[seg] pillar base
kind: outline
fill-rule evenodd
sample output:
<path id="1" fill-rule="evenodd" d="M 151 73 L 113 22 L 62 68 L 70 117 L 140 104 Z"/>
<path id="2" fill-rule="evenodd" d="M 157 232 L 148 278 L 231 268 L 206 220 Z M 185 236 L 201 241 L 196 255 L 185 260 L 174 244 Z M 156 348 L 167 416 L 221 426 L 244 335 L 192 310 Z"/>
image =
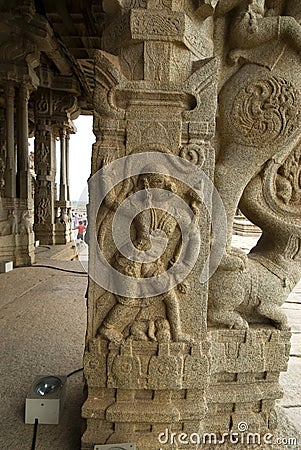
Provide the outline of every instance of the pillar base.
<path id="1" fill-rule="evenodd" d="M 54 231 L 54 244 L 59 245 L 63 245 L 68 243 L 72 241 L 73 240 L 72 233 L 72 227 L 70 223 L 65 224 L 57 223 L 59 224 L 55 224 Z"/>
<path id="2" fill-rule="evenodd" d="M 14 266 L 27 266 L 33 264 L 35 261 L 34 245 L 35 239 L 34 233 L 32 229 L 32 205 L 27 201 L 20 199 L 16 199 L 2 198 L 2 206 L 0 209 L 1 218 L 0 219 L 1 228 L 0 233 L 0 261 L 10 260 L 14 262 Z"/>
<path id="3" fill-rule="evenodd" d="M 68 243 L 73 240 L 72 229 L 71 205 L 69 201 L 56 201 L 56 222 L 54 226 L 54 243 L 58 245 L 63 245 Z"/>
<path id="4" fill-rule="evenodd" d="M 38 240 L 40 245 L 54 245 L 55 243 L 55 225 L 53 224 L 35 224 L 34 227 L 35 234 L 36 240 Z"/>
<path id="5" fill-rule="evenodd" d="M 122 345 L 110 344 L 100 338 L 93 340 L 85 354 L 85 372 L 88 389 L 88 395 L 82 410 L 82 416 L 86 421 L 87 427 L 82 439 L 82 450 L 92 450 L 96 444 L 115 444 L 123 442 L 135 442 L 137 450 L 149 450 L 202 449 L 204 433 L 213 433 L 212 437 L 208 437 L 204 448 L 208 448 L 208 439 L 217 439 L 214 448 L 225 448 L 225 443 L 219 445 L 224 433 L 226 442 L 230 439 L 230 432 L 237 433 L 240 440 L 242 433 L 252 432 L 255 440 L 261 439 L 263 449 L 265 434 L 270 433 L 277 437 L 277 420 L 274 408 L 276 400 L 282 397 L 279 381 L 280 372 L 286 370 L 289 356 L 290 340 L 290 332 L 276 330 L 271 326 L 254 325 L 247 331 L 243 330 L 209 329 L 208 337 L 211 344 L 208 355 L 203 344 L 203 351 L 196 352 L 196 346 L 172 342 L 164 344 L 136 342 L 126 342 Z M 238 442 L 234 447 L 244 449 L 244 445 Z M 93 370 L 89 368 L 89 360 L 93 365 Z M 269 441 L 266 448 L 273 448 Z M 189 441 L 181 445 L 181 440 Z M 196 446 L 200 439 L 201 446 Z M 235 433 L 233 439 L 237 438 Z"/>

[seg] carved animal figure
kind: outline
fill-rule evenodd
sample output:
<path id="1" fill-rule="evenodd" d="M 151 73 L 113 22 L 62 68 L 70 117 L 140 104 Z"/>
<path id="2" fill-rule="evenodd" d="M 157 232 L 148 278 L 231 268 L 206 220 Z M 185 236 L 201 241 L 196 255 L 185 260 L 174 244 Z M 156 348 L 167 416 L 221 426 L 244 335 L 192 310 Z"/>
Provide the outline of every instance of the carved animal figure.
<path id="1" fill-rule="evenodd" d="M 232 27 L 232 44 L 236 49 L 231 52 L 230 58 L 243 64 L 224 86 L 220 94 L 220 112 L 219 117 L 221 140 L 221 147 L 216 166 L 215 183 L 224 203 L 227 216 L 227 246 L 225 255 L 218 269 L 210 281 L 208 317 L 211 322 L 233 328 L 243 329 L 248 327 L 248 322 L 268 319 L 279 329 L 287 329 L 287 319 L 280 307 L 301 277 L 301 264 L 300 179 L 298 167 L 301 163 L 299 152 L 301 129 L 301 106 L 300 59 L 298 55 L 301 49 L 301 27 L 295 18 L 278 14 L 296 14 L 300 20 L 300 7 L 295 8 L 292 1 L 277 3 L 279 10 L 269 10 L 268 1 L 260 0 L 242 1 L 237 8 Z M 248 257 L 236 249 L 231 248 L 233 222 L 238 205 L 245 215 L 264 232 L 262 237 Z"/>
<path id="2" fill-rule="evenodd" d="M 231 255 L 231 240 L 234 216 L 240 199 L 249 181 L 260 172 L 265 163 L 283 148 L 287 149 L 287 156 L 295 148 L 301 132 L 301 100 L 300 65 L 297 53 L 301 51 L 301 26 L 294 17 L 270 16 L 264 0 L 242 2 L 236 10 L 236 16 L 232 25 L 232 46 L 237 48 L 229 56 L 244 64 L 222 88 L 219 99 L 220 109 L 220 119 L 221 147 L 216 166 L 215 177 L 215 184 L 221 196 L 225 206 L 228 224 L 228 238 L 227 253 Z M 287 53 L 290 64 L 290 71 L 286 57 Z M 287 2 L 286 8 L 290 7 L 291 2 Z M 242 266 L 238 261 L 237 267 Z"/>
<path id="3" fill-rule="evenodd" d="M 214 274 L 210 281 L 210 300 L 208 312 L 208 319 L 215 323 L 225 325 L 230 328 L 239 329 L 245 329 L 249 327 L 248 321 L 251 317 L 254 322 L 262 321 L 262 317 L 268 319 L 278 328 L 282 330 L 288 329 L 287 318 L 285 314 L 280 308 L 299 279 L 283 267 L 287 261 L 279 261 L 276 263 L 265 257 L 254 254 L 248 261 L 246 270 L 227 271 L 220 269 Z"/>
<path id="4" fill-rule="evenodd" d="M 297 187 L 295 183 L 296 179 L 290 177 L 292 193 L 290 197 L 290 202 L 278 195 L 278 186 L 276 182 L 279 171 L 291 161 L 288 167 L 292 167 L 295 158 L 289 157 L 283 164 L 271 161 L 264 171 L 250 182 L 245 190 L 239 205 L 245 215 L 263 230 L 263 234 L 256 246 L 246 258 L 246 265 L 244 269 L 228 270 L 224 267 L 220 267 L 210 280 L 208 317 L 210 321 L 216 324 L 225 325 L 230 328 L 243 329 L 248 328 L 248 321 L 260 322 L 263 318 L 268 319 L 279 329 L 284 330 L 288 328 L 286 316 L 280 307 L 301 277 L 301 244 L 300 197 L 293 194 L 301 188 L 301 181 L 299 177 L 299 171 L 290 170 L 290 175 L 295 172 L 295 178 L 299 179 Z"/>

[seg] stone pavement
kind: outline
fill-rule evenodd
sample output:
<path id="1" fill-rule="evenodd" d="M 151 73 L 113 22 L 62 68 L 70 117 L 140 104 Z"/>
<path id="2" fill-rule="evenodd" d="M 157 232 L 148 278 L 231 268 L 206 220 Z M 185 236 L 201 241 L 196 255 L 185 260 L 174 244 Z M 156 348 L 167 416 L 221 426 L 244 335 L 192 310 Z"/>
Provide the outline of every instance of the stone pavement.
<path id="1" fill-rule="evenodd" d="M 87 275 L 82 273 L 83 269 L 78 261 L 66 261 L 75 252 L 70 246 L 59 246 L 50 248 L 42 247 L 37 248 L 37 262 L 36 266 L 16 269 L 6 274 L 0 274 L 0 389 L 1 393 L 0 412 L 1 416 L 0 429 L 0 450 L 26 450 L 31 448 L 33 425 L 24 425 L 24 408 L 26 395 L 35 377 L 39 375 L 63 375 L 83 366 L 82 360 L 86 327 L 86 304 L 85 295 L 87 284 Z M 80 450 L 81 422 L 81 405 L 83 401 L 83 379 L 82 372 L 68 378 L 66 404 L 60 425 L 39 425 L 38 430 L 36 450 Z M 62 270 L 38 267 L 37 265 L 56 266 Z"/>
<path id="2" fill-rule="evenodd" d="M 24 424 L 24 407 L 26 395 L 32 382 L 37 375 L 54 374 L 67 374 L 76 369 L 82 367 L 82 359 L 86 326 L 86 308 L 85 293 L 87 285 L 87 278 L 79 261 L 66 261 L 75 255 L 73 246 L 39 247 L 37 251 L 37 264 L 32 267 L 16 269 L 6 274 L 0 274 L 0 386 L 1 394 L 0 411 L 2 419 L 0 423 L 0 450 L 28 450 L 31 446 L 33 426 Z M 280 425 L 279 434 L 289 437 L 298 437 L 297 429 L 301 433 L 301 282 L 297 287 L 284 306 L 292 328 L 292 346 L 288 372 L 281 376 L 284 394 L 279 411 Z M 83 375 L 79 373 L 68 379 L 65 408 L 59 425 L 39 425 L 36 450 L 80 450 L 81 427 L 80 410 L 83 399 Z M 254 238 L 244 238 L 237 236 L 234 243 L 247 251 L 254 243 Z M 87 248 L 81 243 L 79 249 L 83 260 L 87 260 Z M 294 445 L 286 448 L 297 450 L 299 446 Z M 54 266 L 62 270 L 39 266 Z"/>

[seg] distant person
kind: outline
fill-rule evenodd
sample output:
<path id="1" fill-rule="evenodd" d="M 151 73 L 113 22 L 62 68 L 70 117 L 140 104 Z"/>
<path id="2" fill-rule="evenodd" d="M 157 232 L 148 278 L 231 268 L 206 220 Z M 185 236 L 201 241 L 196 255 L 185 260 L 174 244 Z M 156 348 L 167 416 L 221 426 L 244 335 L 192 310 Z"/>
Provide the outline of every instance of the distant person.
<path id="1" fill-rule="evenodd" d="M 75 212 L 73 217 L 74 225 L 73 225 L 75 229 L 78 225 L 79 221 L 77 212 Z"/>
<path id="2" fill-rule="evenodd" d="M 86 227 L 81 220 L 80 222 L 79 220 L 79 224 L 76 228 L 78 231 L 77 235 L 77 239 L 82 240 L 83 240 L 85 229 L 86 231 Z"/>

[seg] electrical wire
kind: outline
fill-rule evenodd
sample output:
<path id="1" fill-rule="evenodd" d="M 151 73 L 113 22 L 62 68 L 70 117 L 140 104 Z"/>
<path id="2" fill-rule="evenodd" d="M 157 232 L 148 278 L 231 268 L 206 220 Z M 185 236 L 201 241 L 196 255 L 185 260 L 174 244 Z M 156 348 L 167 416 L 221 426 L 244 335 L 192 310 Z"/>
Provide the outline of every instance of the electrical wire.
<path id="1" fill-rule="evenodd" d="M 65 269 L 53 266 L 47 265 L 43 265 L 33 264 L 35 265 L 27 266 L 25 267 L 28 268 L 48 268 L 64 272 L 77 274 L 82 275 L 88 275 L 87 272 L 83 272 L 72 270 Z M 20 269 L 20 268 L 24 269 L 24 266 L 18 266 L 20 267 L 15 267 L 15 269 Z"/>
<path id="2" fill-rule="evenodd" d="M 39 254 L 45 252 L 47 252 L 52 248 L 48 246 L 43 246 L 41 245 L 35 249 L 35 254 Z"/>
<path id="3" fill-rule="evenodd" d="M 34 427 L 32 443 L 31 450 L 35 450 L 36 444 L 37 433 L 38 427 L 38 420 L 39 419 L 35 418 Z"/>
<path id="4" fill-rule="evenodd" d="M 87 272 L 82 272 L 73 270 L 65 269 L 53 266 L 47 265 L 41 265 L 35 264 L 31 266 L 28 267 L 48 268 L 52 268 L 51 269 L 62 271 L 65 272 L 78 274 L 83 275 L 87 275 Z"/>
<path id="5" fill-rule="evenodd" d="M 83 366 L 82 368 L 78 369 L 75 370 L 68 374 L 67 373 L 67 378 L 68 378 L 84 370 Z"/>

